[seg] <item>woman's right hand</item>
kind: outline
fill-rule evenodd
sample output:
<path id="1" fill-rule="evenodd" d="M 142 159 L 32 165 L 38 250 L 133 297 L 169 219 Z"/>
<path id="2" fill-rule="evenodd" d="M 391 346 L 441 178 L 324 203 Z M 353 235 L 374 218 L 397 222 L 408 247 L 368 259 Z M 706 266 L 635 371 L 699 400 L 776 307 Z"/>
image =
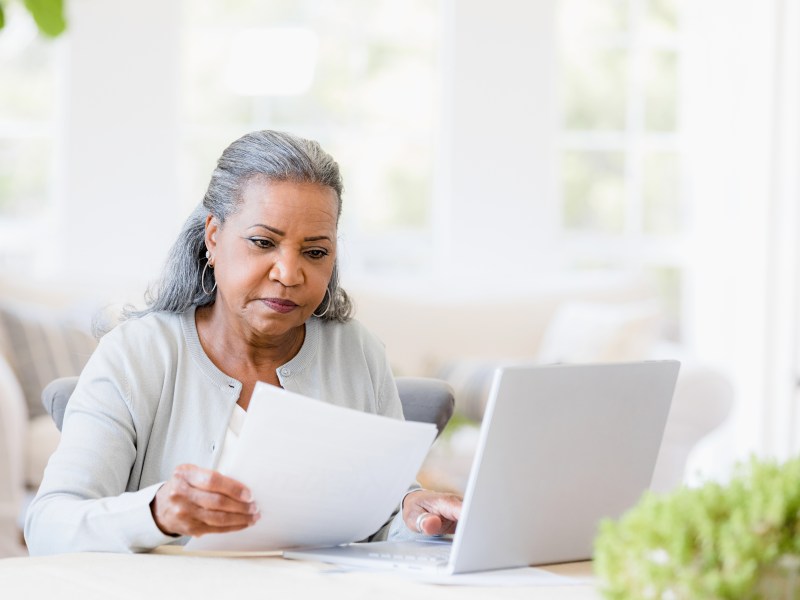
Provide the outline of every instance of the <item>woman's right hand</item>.
<path id="1" fill-rule="evenodd" d="M 155 522 L 161 531 L 169 535 L 181 535 L 198 536 L 208 533 L 218 533 L 241 530 L 255 523 L 261 516 L 248 488 L 239 482 L 223 475 L 217 471 L 207 470 L 191 464 L 177 466 L 172 476 L 157 492 L 150 504 L 151 512 Z"/>

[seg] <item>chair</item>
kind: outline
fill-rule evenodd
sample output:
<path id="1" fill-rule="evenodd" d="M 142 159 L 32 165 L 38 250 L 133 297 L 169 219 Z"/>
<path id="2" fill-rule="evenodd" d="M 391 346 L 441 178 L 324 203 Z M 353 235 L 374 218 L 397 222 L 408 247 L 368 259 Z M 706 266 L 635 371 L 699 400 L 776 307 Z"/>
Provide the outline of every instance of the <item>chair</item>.
<path id="1" fill-rule="evenodd" d="M 690 364 L 682 366 L 682 371 L 678 379 L 673 399 L 651 485 L 651 490 L 658 493 L 668 492 L 688 482 L 686 477 L 693 478 L 700 475 L 696 473 L 687 473 L 687 466 L 692 452 L 704 438 L 716 430 L 726 421 L 734 406 L 734 389 L 728 377 L 711 367 Z"/>
<path id="2" fill-rule="evenodd" d="M 409 421 L 432 423 L 437 426 L 437 435 L 444 429 L 453 413 L 454 407 L 454 393 L 450 385 L 439 379 L 416 377 L 397 377 L 396 381 L 405 417 Z M 42 393 L 42 402 L 59 430 L 61 430 L 65 409 L 79 378 L 74 376 L 56 379 L 46 386 Z"/>

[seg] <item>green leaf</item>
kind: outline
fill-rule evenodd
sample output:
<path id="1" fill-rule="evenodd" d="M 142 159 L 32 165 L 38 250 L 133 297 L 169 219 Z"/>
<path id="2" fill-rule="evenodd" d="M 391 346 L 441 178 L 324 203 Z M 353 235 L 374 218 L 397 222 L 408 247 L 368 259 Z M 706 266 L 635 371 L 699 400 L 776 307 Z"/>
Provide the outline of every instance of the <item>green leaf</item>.
<path id="1" fill-rule="evenodd" d="M 50 37 L 56 37 L 66 30 L 66 23 L 64 12 L 63 0 L 24 0 L 24 4 L 33 17 L 41 33 Z"/>
<path id="2" fill-rule="evenodd" d="M 798 535 L 800 528 L 800 456 L 781 464 L 771 459 L 752 458 L 749 462 L 739 464 L 730 481 L 725 485 L 709 482 L 698 488 L 680 488 L 667 495 L 645 494 L 636 506 L 618 520 L 603 522 L 596 540 L 594 567 L 606 598 L 708 598 L 731 600 L 779 597 L 773 593 L 764 593 L 759 586 L 768 585 L 770 573 L 791 559 L 793 565 L 777 575 L 778 583 L 787 584 L 789 576 L 800 571 Z"/>
<path id="3" fill-rule="evenodd" d="M 2 4 L 0 2 L 0 29 L 4 28 L 5 22 L 5 18 Z"/>

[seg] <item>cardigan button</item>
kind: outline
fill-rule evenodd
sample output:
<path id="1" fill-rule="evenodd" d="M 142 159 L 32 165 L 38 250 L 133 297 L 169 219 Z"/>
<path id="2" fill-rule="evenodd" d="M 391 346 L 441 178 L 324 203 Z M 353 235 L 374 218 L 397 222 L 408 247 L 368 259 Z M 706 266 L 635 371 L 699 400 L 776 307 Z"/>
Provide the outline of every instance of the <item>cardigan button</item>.
<path id="1" fill-rule="evenodd" d="M 284 376 L 288 376 L 292 373 L 291 372 L 290 368 L 286 367 L 284 367 L 280 369 L 280 374 Z"/>

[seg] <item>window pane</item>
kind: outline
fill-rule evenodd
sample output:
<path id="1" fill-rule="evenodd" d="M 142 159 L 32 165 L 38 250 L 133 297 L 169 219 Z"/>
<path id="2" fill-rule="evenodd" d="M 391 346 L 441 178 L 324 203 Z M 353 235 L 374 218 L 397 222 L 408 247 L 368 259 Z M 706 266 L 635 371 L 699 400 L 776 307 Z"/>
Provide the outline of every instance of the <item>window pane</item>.
<path id="1" fill-rule="evenodd" d="M 427 226 L 429 214 L 429 187 L 432 176 L 432 145 L 420 144 L 411 139 L 400 139 L 395 135 L 375 134 L 368 136 L 354 136 L 348 139 L 332 140 L 328 147 L 340 164 L 345 180 L 344 202 L 348 207 L 348 214 L 356 216 L 370 233 L 379 233 L 391 228 L 408 228 L 421 229 Z M 370 151 L 380 147 L 380 152 Z"/>
<path id="2" fill-rule="evenodd" d="M 583 48 L 581 49 L 566 49 L 562 54 L 562 94 L 564 110 L 564 127 L 568 130 L 609 130 L 622 131 L 625 127 L 627 70 L 627 53 L 622 50 L 611 49 L 605 50 Z"/>
<path id="3" fill-rule="evenodd" d="M 0 139 L 0 215 L 11 217 L 28 217 L 37 215 L 47 203 L 49 195 L 49 184 L 51 173 L 52 142 L 47 139 L 33 139 Z"/>
<path id="4" fill-rule="evenodd" d="M 52 120 L 55 112 L 56 82 L 54 65 L 57 43 L 40 37 L 32 18 L 20 3 L 5 4 L 7 23 L 0 33 L 0 219 L 37 218 L 48 204 L 53 161 Z"/>
<path id="5" fill-rule="evenodd" d="M 625 211 L 624 158 L 622 152 L 568 151 L 563 154 L 562 167 L 564 222 L 568 229 L 600 233 L 621 233 L 624 227 Z"/>
<path id="6" fill-rule="evenodd" d="M 679 201 L 679 172 L 677 155 L 672 152 L 653 152 L 646 155 L 644 159 L 643 188 L 642 192 L 643 200 L 644 231 L 648 233 L 665 234 L 679 233 L 681 226 L 681 209 Z"/>
<path id="7" fill-rule="evenodd" d="M 584 41 L 588 38 L 596 40 L 606 39 L 624 33 L 628 27 L 628 0 L 559 0 L 557 11 L 558 17 L 558 33 L 561 38 L 567 40 Z"/>
<path id="8" fill-rule="evenodd" d="M 677 34 L 678 28 L 678 22 L 679 0 L 647 0 L 646 4 L 645 21 L 645 25 L 648 35 L 661 36 Z"/>
<path id="9" fill-rule="evenodd" d="M 672 51 L 653 51 L 647 54 L 645 93 L 645 121 L 646 129 L 650 131 L 675 131 L 677 127 L 677 103 L 678 97 L 677 54 Z"/>
<path id="10" fill-rule="evenodd" d="M 50 119 L 54 113 L 55 75 L 53 67 L 55 42 L 41 38 L 32 19 L 19 3 L 6 6 L 7 25 L 0 33 L 0 121 L 45 121 Z"/>

